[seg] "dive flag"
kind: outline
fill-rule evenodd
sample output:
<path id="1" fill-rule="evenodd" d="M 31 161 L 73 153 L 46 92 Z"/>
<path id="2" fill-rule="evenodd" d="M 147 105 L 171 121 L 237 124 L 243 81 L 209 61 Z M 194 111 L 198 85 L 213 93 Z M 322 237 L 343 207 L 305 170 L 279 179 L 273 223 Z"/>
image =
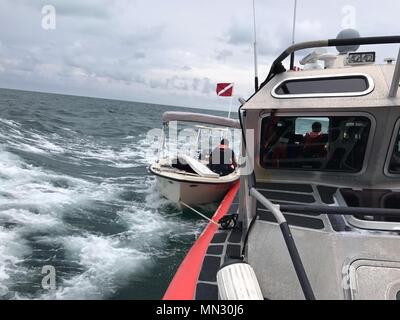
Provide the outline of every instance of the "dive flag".
<path id="1" fill-rule="evenodd" d="M 218 83 L 216 88 L 216 92 L 218 96 L 223 96 L 227 97 L 232 96 L 233 92 L 233 83 Z"/>

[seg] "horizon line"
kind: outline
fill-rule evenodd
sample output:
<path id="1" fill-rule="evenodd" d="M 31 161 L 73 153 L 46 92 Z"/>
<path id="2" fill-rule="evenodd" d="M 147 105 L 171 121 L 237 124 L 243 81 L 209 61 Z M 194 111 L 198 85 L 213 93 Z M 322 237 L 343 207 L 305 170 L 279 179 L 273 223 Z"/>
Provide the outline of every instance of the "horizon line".
<path id="1" fill-rule="evenodd" d="M 114 101 L 124 102 L 131 103 L 136 103 L 152 105 L 158 106 L 169 107 L 174 107 L 192 109 L 197 109 L 210 110 L 220 112 L 228 112 L 224 110 L 218 110 L 210 108 L 202 107 L 192 107 L 180 105 L 175 105 L 159 103 L 149 102 L 143 101 L 127 100 L 115 98 L 108 98 L 96 96 L 88 96 L 76 94 L 72 94 L 56 92 L 49 92 L 30 89 L 29 90 L 25 89 L 12 88 L 8 87 L 0 87 L 0 90 L 6 90 L 19 91 L 37 93 L 56 95 L 66 96 L 70 97 L 74 97 L 94 99 Z M 231 112 L 237 112 L 236 110 L 232 110 Z"/>

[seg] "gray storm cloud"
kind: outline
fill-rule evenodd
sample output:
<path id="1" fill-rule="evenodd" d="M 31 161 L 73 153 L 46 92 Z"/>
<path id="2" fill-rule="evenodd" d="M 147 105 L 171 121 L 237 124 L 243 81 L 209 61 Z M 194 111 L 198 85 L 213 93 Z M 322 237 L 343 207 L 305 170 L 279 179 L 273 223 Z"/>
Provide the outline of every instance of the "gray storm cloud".
<path id="1" fill-rule="evenodd" d="M 0 87 L 54 92 L 198 107 L 224 108 L 229 103 L 215 95 L 215 83 L 220 82 L 235 82 L 235 92 L 244 98 L 252 93 L 253 60 L 252 0 L 193 1 L 181 0 L 134 0 L 87 0 L 83 1 L 45 0 L 0 0 Z M 397 15 L 400 8 L 400 2 L 395 0 L 383 0 L 378 3 L 371 0 L 340 0 L 322 3 L 316 0 L 299 0 L 296 40 L 300 41 L 334 37 L 342 27 L 344 6 L 353 5 L 356 10 L 356 28 L 364 35 L 384 35 L 400 33 Z M 265 76 L 274 57 L 290 44 L 291 39 L 293 0 L 274 1 L 270 0 L 256 0 L 261 77 Z M 45 30 L 41 27 L 42 7 L 50 4 L 56 8 L 57 20 L 56 30 Z M 395 55 L 396 46 L 378 51 L 381 58 Z"/>

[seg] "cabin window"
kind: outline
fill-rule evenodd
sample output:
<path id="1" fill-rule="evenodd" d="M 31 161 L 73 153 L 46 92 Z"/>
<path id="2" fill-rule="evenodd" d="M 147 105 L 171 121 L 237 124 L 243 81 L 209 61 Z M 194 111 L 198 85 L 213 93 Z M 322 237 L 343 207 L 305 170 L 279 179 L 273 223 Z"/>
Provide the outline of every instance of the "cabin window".
<path id="1" fill-rule="evenodd" d="M 400 172 L 400 129 L 397 133 L 397 134 L 392 155 L 392 156 L 389 167 L 389 171 L 390 173 L 399 174 Z"/>
<path id="2" fill-rule="evenodd" d="M 357 95 L 366 93 L 371 89 L 371 85 L 367 77 L 362 75 L 352 75 L 350 76 L 316 78 L 303 78 L 286 80 L 277 86 L 274 91 L 274 95 L 278 97 L 283 97 L 291 95 L 301 96 L 302 95 L 328 95 L 343 94 L 350 95 L 355 94 Z"/>
<path id="3" fill-rule="evenodd" d="M 265 117 L 262 122 L 262 131 L 260 157 L 261 166 L 265 168 L 313 170 L 322 171 L 359 172 L 363 166 L 366 149 L 371 125 L 371 121 L 367 117 L 353 116 L 313 117 Z"/>

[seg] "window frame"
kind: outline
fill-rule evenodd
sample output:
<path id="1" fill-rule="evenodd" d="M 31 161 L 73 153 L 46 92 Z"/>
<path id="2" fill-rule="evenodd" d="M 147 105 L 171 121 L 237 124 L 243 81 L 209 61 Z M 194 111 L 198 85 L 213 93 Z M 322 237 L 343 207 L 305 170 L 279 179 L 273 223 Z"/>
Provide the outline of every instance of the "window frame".
<path id="1" fill-rule="evenodd" d="M 299 172 L 303 173 L 316 172 L 326 175 L 336 175 L 339 173 L 346 176 L 359 176 L 365 173 L 368 167 L 369 160 L 371 155 L 371 150 L 373 146 L 373 140 L 376 130 L 376 118 L 371 113 L 365 112 L 347 112 L 343 111 L 331 112 L 323 111 L 319 112 L 315 111 L 311 112 L 286 112 L 282 113 L 278 112 L 273 115 L 279 117 L 336 117 L 353 117 L 357 116 L 362 117 L 367 117 L 370 121 L 370 131 L 368 137 L 368 141 L 361 170 L 356 172 L 313 169 L 287 168 L 272 168 L 274 167 L 267 168 L 262 165 L 261 152 L 261 141 L 262 125 L 264 118 L 269 117 L 273 114 L 269 111 L 268 112 L 261 114 L 259 118 L 258 129 L 258 145 L 256 153 L 258 159 L 257 164 L 261 170 L 271 170 L 275 172 L 283 171 L 292 172 Z M 400 127 L 400 118 L 399 120 L 399 129 Z"/>
<path id="2" fill-rule="evenodd" d="M 336 97 L 346 97 L 363 96 L 371 93 L 375 88 L 375 84 L 371 76 L 367 74 L 363 73 L 352 73 L 350 74 L 321 75 L 315 76 L 310 76 L 292 77 L 286 78 L 276 84 L 272 89 L 271 94 L 274 98 L 281 99 L 306 98 Z M 289 81 L 315 79 L 339 78 L 342 77 L 360 77 L 360 76 L 365 78 L 367 81 L 369 86 L 366 90 L 358 92 L 327 93 L 299 94 L 288 94 L 284 95 L 276 93 L 276 90 L 284 83 Z"/>
<path id="3" fill-rule="evenodd" d="M 389 177 L 394 177 L 398 178 L 400 175 L 400 170 L 398 173 L 390 171 L 390 165 L 394 151 L 395 142 L 396 142 L 398 135 L 399 137 L 400 125 L 400 118 L 398 118 L 395 123 L 394 129 L 391 137 L 387 155 L 384 167 L 384 174 Z"/>

